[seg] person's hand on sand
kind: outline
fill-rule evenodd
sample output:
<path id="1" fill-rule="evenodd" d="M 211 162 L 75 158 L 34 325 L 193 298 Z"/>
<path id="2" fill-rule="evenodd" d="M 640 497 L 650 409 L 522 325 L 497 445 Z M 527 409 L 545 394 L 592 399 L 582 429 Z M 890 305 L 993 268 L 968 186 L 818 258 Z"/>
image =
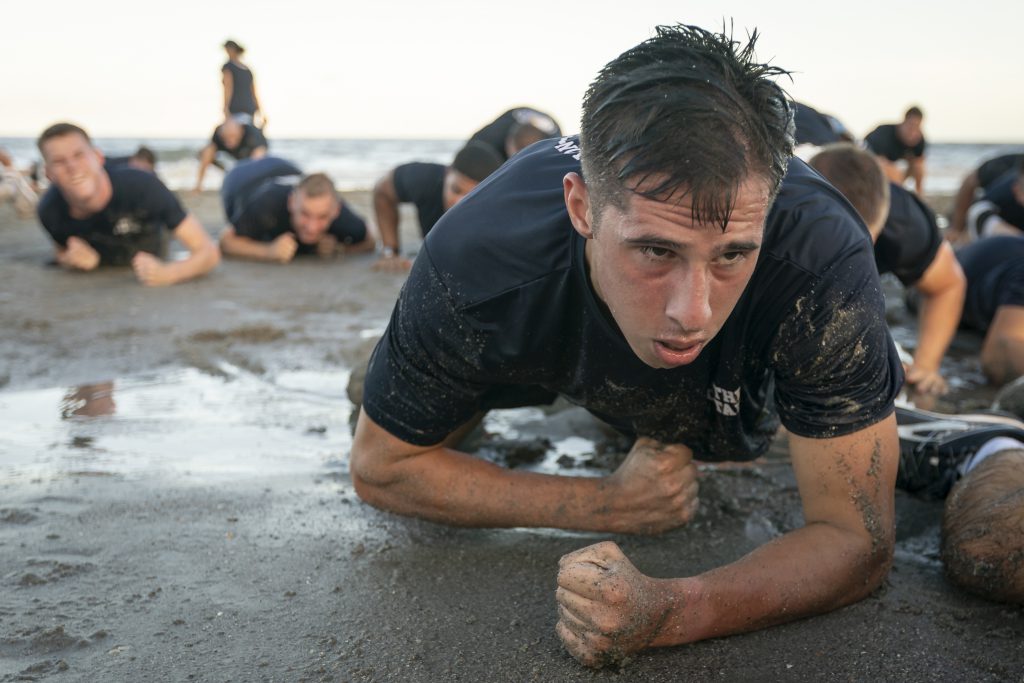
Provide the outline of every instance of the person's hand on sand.
<path id="1" fill-rule="evenodd" d="M 602 542 L 565 555 L 560 559 L 556 595 L 559 619 L 556 625 L 556 632 L 567 651 L 584 666 L 599 667 L 620 662 L 626 657 L 651 645 L 670 610 L 662 598 L 668 592 L 659 590 L 658 581 L 639 572 L 614 542 Z"/>
<path id="2" fill-rule="evenodd" d="M 292 233 L 287 232 L 282 234 L 269 243 L 268 247 L 271 259 L 280 263 L 288 263 L 294 258 L 299 244 Z"/>
<path id="3" fill-rule="evenodd" d="M 72 236 L 68 238 L 64 249 L 57 249 L 57 262 L 62 266 L 73 269 L 87 271 L 94 270 L 100 263 L 100 254 L 86 242 L 80 238 Z"/>
<path id="4" fill-rule="evenodd" d="M 330 234 L 324 234 L 316 244 L 316 251 L 319 256 L 323 258 L 329 258 L 335 256 L 338 250 L 338 241 L 336 237 Z"/>
<path id="5" fill-rule="evenodd" d="M 131 265 L 136 276 L 141 284 L 152 287 L 165 286 L 175 283 L 166 264 L 152 254 L 140 251 L 132 258 Z"/>
<path id="6" fill-rule="evenodd" d="M 610 531 L 626 533 L 656 534 L 685 524 L 691 520 L 699 507 L 697 473 L 690 449 L 680 444 L 663 444 L 651 438 L 639 437 L 618 469 L 606 479 L 609 508 L 614 511 Z"/>
<path id="7" fill-rule="evenodd" d="M 388 256 L 383 254 L 372 266 L 372 270 L 386 272 L 406 272 L 410 270 L 412 266 L 412 261 L 398 254 Z"/>
<path id="8" fill-rule="evenodd" d="M 948 384 L 938 369 L 930 369 L 912 364 L 904 367 L 906 379 L 906 383 L 912 387 L 915 393 L 924 395 L 937 396 L 945 395 L 948 391 Z"/>

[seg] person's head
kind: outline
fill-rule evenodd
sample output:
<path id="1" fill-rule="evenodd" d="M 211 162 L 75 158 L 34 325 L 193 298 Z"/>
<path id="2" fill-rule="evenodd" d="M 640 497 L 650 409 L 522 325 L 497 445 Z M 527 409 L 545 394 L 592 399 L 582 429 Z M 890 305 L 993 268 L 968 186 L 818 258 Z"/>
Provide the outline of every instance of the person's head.
<path id="1" fill-rule="evenodd" d="M 230 59 L 236 60 L 241 57 L 245 50 L 240 44 L 233 40 L 228 40 L 222 45 Z"/>
<path id="2" fill-rule="evenodd" d="M 530 119 L 514 124 L 506 137 L 505 146 L 506 156 L 511 157 L 523 149 L 535 143 L 553 136 L 558 130 L 557 126 L 548 117 L 539 115 Z"/>
<path id="3" fill-rule="evenodd" d="M 242 123 L 233 117 L 228 117 L 224 122 L 217 127 L 216 134 L 227 149 L 234 150 L 241 144 L 245 133 L 245 129 Z"/>
<path id="4" fill-rule="evenodd" d="M 452 163 L 446 170 L 443 185 L 442 196 L 444 211 L 448 210 L 457 203 L 487 177 L 503 164 L 503 159 L 487 144 L 477 141 L 470 141 L 457 153 Z"/>
<path id="5" fill-rule="evenodd" d="M 873 241 L 877 241 L 888 217 L 890 201 L 890 192 L 889 181 L 874 155 L 851 144 L 840 143 L 826 146 L 808 162 L 814 168 L 840 192 L 844 195 L 860 216 L 867 226 Z"/>
<path id="6" fill-rule="evenodd" d="M 683 25 L 657 28 L 656 36 L 626 52 L 605 66 L 591 85 L 584 100 L 580 142 L 583 177 L 570 173 L 565 177 L 565 199 L 574 228 L 588 240 L 586 249 L 592 284 L 637 356 L 652 367 L 672 367 L 692 362 L 724 324 L 753 273 L 770 203 L 779 189 L 794 145 L 793 115 L 784 91 L 768 78 L 787 72 L 754 61 L 755 30 L 745 47 L 726 36 Z"/>
<path id="7" fill-rule="evenodd" d="M 899 137 L 903 143 L 909 146 L 916 146 L 923 138 L 922 126 L 923 118 L 923 112 L 918 106 L 912 106 L 905 112 L 904 119 L 897 127 Z"/>
<path id="8" fill-rule="evenodd" d="M 83 128 L 71 123 L 61 122 L 48 127 L 37 139 L 37 146 L 43 158 L 46 176 L 59 190 L 69 204 L 80 206 L 89 204 L 108 196 L 111 191 L 109 177 L 103 167 L 104 155 L 94 147 L 89 136 Z"/>
<path id="9" fill-rule="evenodd" d="M 314 173 L 304 177 L 289 196 L 288 205 L 292 228 L 300 243 L 309 245 L 317 243 L 326 233 L 331 224 L 340 213 L 341 203 L 333 183 L 325 173 Z"/>
<path id="10" fill-rule="evenodd" d="M 155 172 L 156 158 L 154 151 L 146 146 L 141 145 L 129 159 L 129 165 L 138 169 L 150 172 Z"/>

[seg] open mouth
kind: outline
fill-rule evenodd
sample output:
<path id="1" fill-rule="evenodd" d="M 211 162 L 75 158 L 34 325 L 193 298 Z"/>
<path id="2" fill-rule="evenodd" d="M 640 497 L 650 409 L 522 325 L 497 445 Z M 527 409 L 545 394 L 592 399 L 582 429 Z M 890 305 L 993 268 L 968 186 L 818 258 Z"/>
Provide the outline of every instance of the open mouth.
<path id="1" fill-rule="evenodd" d="M 676 366 L 686 364 L 692 362 L 700 353 L 704 345 L 703 341 L 690 341 L 690 342 L 671 340 L 654 340 L 654 349 L 656 354 L 663 363 L 668 366 Z"/>

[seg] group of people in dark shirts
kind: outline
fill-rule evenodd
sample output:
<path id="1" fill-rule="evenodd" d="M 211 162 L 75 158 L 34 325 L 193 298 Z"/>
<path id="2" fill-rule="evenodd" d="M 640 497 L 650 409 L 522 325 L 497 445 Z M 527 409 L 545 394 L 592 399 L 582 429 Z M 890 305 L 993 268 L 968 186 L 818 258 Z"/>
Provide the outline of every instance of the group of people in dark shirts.
<path id="1" fill-rule="evenodd" d="M 656 580 L 639 572 L 614 542 L 598 543 L 563 557 L 558 570 L 558 634 L 570 654 L 590 667 L 618 661 L 638 650 L 742 632 L 825 612 L 861 599 L 880 585 L 893 560 L 895 484 L 949 495 L 943 529 L 943 558 L 952 581 L 988 598 L 1023 602 L 1024 424 L 987 415 L 943 420 L 943 431 L 928 431 L 929 414 L 894 406 L 905 380 L 928 392 L 944 391 L 939 362 L 957 326 L 963 298 L 992 310 L 989 334 L 1021 313 L 1020 259 L 990 283 L 994 241 L 1024 237 L 986 237 L 966 246 L 984 255 L 954 254 L 924 201 L 888 179 L 893 171 L 856 146 L 826 146 L 806 163 L 793 156 L 809 107 L 791 102 L 771 78 L 786 72 L 754 61 L 753 51 L 721 34 L 683 25 L 659 27 L 655 36 L 608 63 L 586 92 L 580 135 L 564 136 L 550 117 L 526 108 L 512 110 L 473 137 L 450 165 L 401 165 L 376 184 L 373 200 L 383 244 L 377 267 L 412 271 L 368 367 L 351 455 L 351 477 L 360 497 L 379 508 L 449 524 L 508 527 L 537 526 L 625 533 L 658 533 L 690 522 L 700 509 L 696 462 L 749 461 L 763 455 L 782 423 L 807 523 L 727 565 L 690 577 Z M 208 272 L 219 260 L 217 245 L 152 174 L 125 167 L 103 170 L 103 157 L 79 127 L 59 123 L 43 133 L 38 143 L 54 186 L 38 207 L 62 265 L 85 271 L 106 263 L 131 265 L 144 284 L 167 284 Z M 377 241 L 322 174 L 304 175 L 290 162 L 265 155 L 234 167 L 221 188 L 228 223 L 220 241 L 224 254 L 283 262 L 302 251 L 373 250 Z M 548 403 L 561 395 L 636 440 L 618 469 L 603 478 L 544 475 L 499 467 L 458 450 L 463 437 L 491 409 Z M 905 368 L 886 326 L 879 270 L 890 270 L 923 293 L 919 346 Z M 414 262 L 403 258 L 397 238 L 397 205 L 415 202 L 426 240 Z M 165 263 L 141 224 L 163 225 L 190 250 L 185 260 Z M 1007 379 L 1022 356 L 1013 334 L 991 345 L 1011 371 L 994 379 Z M 923 158 L 924 141 L 894 135 Z M 823 117 L 828 129 L 841 138 L 841 124 Z"/>

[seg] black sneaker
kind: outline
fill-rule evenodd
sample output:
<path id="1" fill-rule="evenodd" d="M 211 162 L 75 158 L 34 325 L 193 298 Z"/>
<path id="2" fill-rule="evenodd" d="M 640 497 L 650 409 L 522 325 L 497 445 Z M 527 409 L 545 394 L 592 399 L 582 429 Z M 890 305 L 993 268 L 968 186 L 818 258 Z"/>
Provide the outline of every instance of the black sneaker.
<path id="1" fill-rule="evenodd" d="M 950 415 L 897 406 L 896 411 L 900 444 L 900 458 L 897 487 L 930 498 L 944 498 L 960 475 L 959 466 L 989 440 L 1003 435 L 1024 441 L 1024 423 L 1014 416 L 993 411 Z"/>

